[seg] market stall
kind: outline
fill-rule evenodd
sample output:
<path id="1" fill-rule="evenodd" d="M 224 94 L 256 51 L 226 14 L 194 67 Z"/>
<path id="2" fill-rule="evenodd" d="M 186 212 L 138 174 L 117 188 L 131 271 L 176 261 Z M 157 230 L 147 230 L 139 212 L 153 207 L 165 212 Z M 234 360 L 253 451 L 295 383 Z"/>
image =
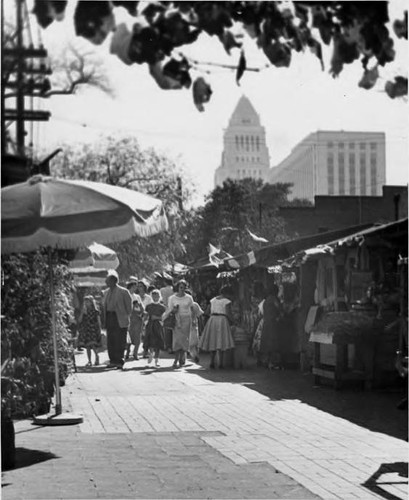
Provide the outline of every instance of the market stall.
<path id="1" fill-rule="evenodd" d="M 329 243 L 327 245 L 307 250 L 295 256 L 292 261 L 297 260 L 301 268 L 308 263 L 315 262 L 316 271 L 315 280 L 314 301 L 311 305 L 305 328 L 313 347 L 313 372 L 318 384 L 324 379 L 331 379 L 337 389 L 348 381 L 361 381 L 368 390 L 374 385 L 385 385 L 392 382 L 396 378 L 395 355 L 398 345 L 398 332 L 388 327 L 401 315 L 407 314 L 402 308 L 402 304 L 407 303 L 407 287 L 399 279 L 398 264 L 400 257 L 408 252 L 407 218 L 391 223 L 377 226 Z"/>

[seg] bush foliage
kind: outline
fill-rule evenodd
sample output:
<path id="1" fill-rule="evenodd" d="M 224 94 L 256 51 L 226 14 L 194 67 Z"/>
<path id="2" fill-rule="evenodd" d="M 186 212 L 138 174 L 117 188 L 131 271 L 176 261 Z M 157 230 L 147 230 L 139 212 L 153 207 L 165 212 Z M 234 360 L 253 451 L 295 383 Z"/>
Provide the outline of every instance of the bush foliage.
<path id="1" fill-rule="evenodd" d="M 43 251 L 29 254 L 5 256 L 2 260 L 2 304 L 3 308 L 1 345 L 2 367 L 2 417 L 26 417 L 47 412 L 54 392 L 54 364 L 49 282 L 50 277 L 47 256 Z M 55 294 L 56 324 L 59 358 L 60 383 L 62 386 L 72 366 L 72 349 L 69 343 L 70 333 L 68 328 L 71 312 L 68 299 L 71 287 L 71 278 L 65 265 L 61 263 L 56 264 L 58 255 L 55 251 L 53 269 Z"/>

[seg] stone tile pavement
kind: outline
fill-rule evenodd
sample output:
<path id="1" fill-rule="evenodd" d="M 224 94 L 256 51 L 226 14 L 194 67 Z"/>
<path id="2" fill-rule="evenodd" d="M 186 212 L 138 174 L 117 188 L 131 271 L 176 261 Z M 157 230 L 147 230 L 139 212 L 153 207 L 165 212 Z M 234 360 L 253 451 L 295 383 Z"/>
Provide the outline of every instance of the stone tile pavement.
<path id="1" fill-rule="evenodd" d="M 210 371 L 192 363 L 179 370 L 171 370 L 172 359 L 164 359 L 159 369 L 148 367 L 145 360 L 127 363 L 124 371 L 107 370 L 103 367 L 80 368 L 63 389 L 64 410 L 84 414 L 84 423 L 77 426 L 61 428 L 31 426 L 27 421 L 17 423 L 17 446 L 38 450 L 38 463 L 3 473 L 3 495 L 5 499 L 20 498 L 267 498 L 377 499 L 402 500 L 408 497 L 407 464 L 406 417 L 393 406 L 400 395 L 359 393 L 351 394 L 312 387 L 312 379 L 297 372 L 270 372 L 255 369 L 243 371 L 223 370 Z M 86 364 L 82 354 L 77 360 L 80 367 Z"/>

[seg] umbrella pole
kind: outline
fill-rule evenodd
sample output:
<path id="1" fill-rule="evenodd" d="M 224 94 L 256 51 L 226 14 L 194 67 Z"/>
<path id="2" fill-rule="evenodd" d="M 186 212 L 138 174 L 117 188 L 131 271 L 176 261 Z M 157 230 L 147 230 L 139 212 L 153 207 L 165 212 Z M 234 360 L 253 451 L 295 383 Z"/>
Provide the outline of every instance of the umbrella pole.
<path id="1" fill-rule="evenodd" d="M 78 424 L 83 422 L 83 417 L 80 415 L 75 415 L 66 413 L 62 414 L 61 392 L 59 376 L 58 355 L 58 350 L 56 326 L 55 299 L 53 267 L 52 258 L 52 251 L 51 247 L 48 247 L 48 261 L 50 286 L 51 316 L 53 341 L 54 359 L 55 383 L 56 402 L 55 409 L 55 414 L 51 415 L 47 414 L 33 417 L 33 423 L 40 425 L 65 425 Z"/>
<path id="2" fill-rule="evenodd" d="M 54 282 L 53 268 L 52 257 L 52 251 L 51 247 L 48 247 L 48 259 L 49 275 L 50 289 L 51 311 L 52 334 L 53 338 L 54 361 L 55 381 L 56 403 L 55 407 L 55 411 L 56 415 L 62 414 L 61 395 L 60 382 L 59 377 L 58 354 L 57 336 L 56 327 L 55 301 Z"/>

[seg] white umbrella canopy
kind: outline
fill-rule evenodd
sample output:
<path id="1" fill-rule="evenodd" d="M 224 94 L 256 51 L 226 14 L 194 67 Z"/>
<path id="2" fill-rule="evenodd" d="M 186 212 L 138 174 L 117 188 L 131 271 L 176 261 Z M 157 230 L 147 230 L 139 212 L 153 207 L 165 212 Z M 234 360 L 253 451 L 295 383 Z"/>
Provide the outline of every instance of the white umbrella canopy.
<path id="1" fill-rule="evenodd" d="M 41 176 L 34 176 L 26 182 L 13 185 L 1 189 L 2 253 L 14 253 L 35 251 L 42 247 L 68 249 L 79 248 L 96 242 L 107 243 L 123 241 L 135 236 L 147 237 L 168 229 L 168 224 L 162 202 L 157 199 L 135 191 L 115 186 L 88 181 L 77 181 Z"/>
<path id="2" fill-rule="evenodd" d="M 47 425 L 59 425 L 78 422 L 83 419 L 62 415 L 61 396 L 59 378 L 52 257 L 52 248 L 67 249 L 79 248 L 95 243 L 106 243 L 124 241 L 134 236 L 147 237 L 168 229 L 168 224 L 162 202 L 152 197 L 127 189 L 95 182 L 60 179 L 38 175 L 25 182 L 6 187 L 1 189 L 1 254 L 32 252 L 46 247 L 48 251 L 50 280 L 51 318 L 53 340 L 56 396 L 56 417 L 36 417 L 35 422 Z"/>
<path id="3" fill-rule="evenodd" d="M 113 250 L 101 244 L 95 242 L 81 249 L 75 255 L 73 260 L 69 262 L 69 267 L 72 273 L 83 275 L 87 273 L 93 273 L 97 271 L 103 270 L 116 269 L 119 265 L 119 260 L 116 252 Z"/>

